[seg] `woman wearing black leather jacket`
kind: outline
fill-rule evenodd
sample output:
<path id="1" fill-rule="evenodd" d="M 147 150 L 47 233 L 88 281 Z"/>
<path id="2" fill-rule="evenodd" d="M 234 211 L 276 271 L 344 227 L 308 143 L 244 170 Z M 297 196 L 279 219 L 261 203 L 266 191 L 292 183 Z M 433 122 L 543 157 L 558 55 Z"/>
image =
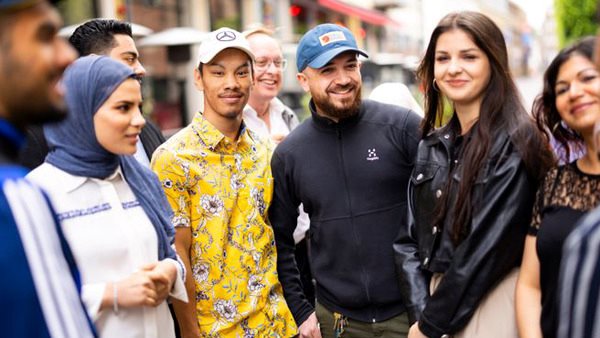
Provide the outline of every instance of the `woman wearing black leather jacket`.
<path id="1" fill-rule="evenodd" d="M 521 104 L 517 90 L 509 72 L 507 51 L 501 31 L 488 17 L 474 12 L 451 13 L 442 19 L 432 34 L 428 48 L 417 72 L 425 89 L 425 116 L 422 127 L 423 134 L 409 187 L 409 224 L 401 232 L 394 246 L 401 290 L 412 322 L 409 338 L 425 337 L 504 338 L 517 336 L 514 315 L 514 287 L 517 267 L 520 261 L 538 182 L 554 161 L 546 139 L 537 129 Z M 444 110 L 444 96 L 452 104 L 453 115 L 446 125 L 438 129 Z"/>

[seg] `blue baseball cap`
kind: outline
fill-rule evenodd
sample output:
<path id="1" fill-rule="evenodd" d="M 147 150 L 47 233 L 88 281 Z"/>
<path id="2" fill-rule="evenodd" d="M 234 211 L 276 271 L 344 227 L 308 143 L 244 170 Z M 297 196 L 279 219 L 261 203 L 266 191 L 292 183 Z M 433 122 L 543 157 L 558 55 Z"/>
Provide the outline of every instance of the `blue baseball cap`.
<path id="1" fill-rule="evenodd" d="M 369 57 L 366 52 L 358 48 L 355 38 L 347 28 L 334 24 L 320 24 L 307 32 L 300 40 L 297 50 L 297 66 L 298 72 L 302 72 L 307 66 L 315 69 L 323 67 L 331 60 L 341 53 L 348 51 L 353 51 L 366 57 Z"/>

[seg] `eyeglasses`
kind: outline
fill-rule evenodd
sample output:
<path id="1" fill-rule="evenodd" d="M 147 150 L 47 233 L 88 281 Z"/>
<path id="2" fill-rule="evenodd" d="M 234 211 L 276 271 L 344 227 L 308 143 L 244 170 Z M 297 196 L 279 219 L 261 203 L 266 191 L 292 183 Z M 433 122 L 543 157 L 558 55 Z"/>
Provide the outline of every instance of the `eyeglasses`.
<path id="1" fill-rule="evenodd" d="M 285 70 L 285 69 L 287 65 L 287 60 L 285 59 L 274 59 L 264 58 L 260 58 L 255 60 L 254 67 L 258 70 L 265 70 L 269 68 L 272 63 L 274 65 L 276 69 L 281 70 Z"/>

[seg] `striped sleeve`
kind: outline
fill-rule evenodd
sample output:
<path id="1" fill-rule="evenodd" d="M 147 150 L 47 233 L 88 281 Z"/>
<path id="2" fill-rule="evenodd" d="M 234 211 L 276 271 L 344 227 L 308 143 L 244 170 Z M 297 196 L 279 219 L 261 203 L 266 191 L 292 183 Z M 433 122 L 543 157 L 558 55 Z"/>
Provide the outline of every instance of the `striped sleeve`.
<path id="1" fill-rule="evenodd" d="M 559 303 L 559 338 L 591 338 L 600 337 L 600 303 L 599 299 L 600 283 L 600 208 L 596 208 L 585 217 L 567 239 L 563 248 L 563 257 L 560 274 Z"/>
<path id="2" fill-rule="evenodd" d="M 93 337 L 95 334 L 85 313 L 74 277 L 65 258 L 61 239 L 54 216 L 43 193 L 36 187 L 23 179 L 2 179 L 0 192 L 12 215 L 12 224 L 16 227 L 25 255 L 28 266 L 49 334 L 53 337 Z"/>

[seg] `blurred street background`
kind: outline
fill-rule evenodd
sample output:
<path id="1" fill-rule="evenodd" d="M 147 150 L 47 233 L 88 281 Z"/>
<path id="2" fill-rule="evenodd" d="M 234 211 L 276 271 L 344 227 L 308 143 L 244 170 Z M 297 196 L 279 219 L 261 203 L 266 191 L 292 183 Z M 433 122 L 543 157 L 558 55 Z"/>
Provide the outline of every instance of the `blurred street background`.
<path id="1" fill-rule="evenodd" d="M 298 113 L 301 120 L 305 115 L 306 98 L 296 81 L 295 52 L 297 41 L 307 30 L 320 23 L 331 22 L 346 26 L 354 33 L 360 46 L 370 54 L 370 58 L 363 61 L 363 97 L 367 97 L 372 88 L 383 82 L 401 82 L 407 84 L 417 99 L 421 99 L 414 72 L 433 28 L 446 13 L 461 10 L 474 10 L 486 14 L 495 21 L 502 30 L 508 46 L 512 71 L 528 109 L 541 88 L 543 70 L 561 46 L 582 35 L 595 33 L 597 0 L 321 0 L 65 0 L 58 6 L 66 21 L 62 35 L 68 36 L 78 24 L 95 17 L 116 18 L 131 22 L 142 61 L 149 74 L 144 80 L 144 111 L 168 135 L 187 124 L 195 112 L 201 108 L 201 94 L 194 88 L 192 71 L 196 64 L 196 49 L 207 32 L 225 26 L 240 30 L 259 24 L 276 29 L 276 37 L 282 42 L 285 56 L 288 60 L 281 99 Z"/>

